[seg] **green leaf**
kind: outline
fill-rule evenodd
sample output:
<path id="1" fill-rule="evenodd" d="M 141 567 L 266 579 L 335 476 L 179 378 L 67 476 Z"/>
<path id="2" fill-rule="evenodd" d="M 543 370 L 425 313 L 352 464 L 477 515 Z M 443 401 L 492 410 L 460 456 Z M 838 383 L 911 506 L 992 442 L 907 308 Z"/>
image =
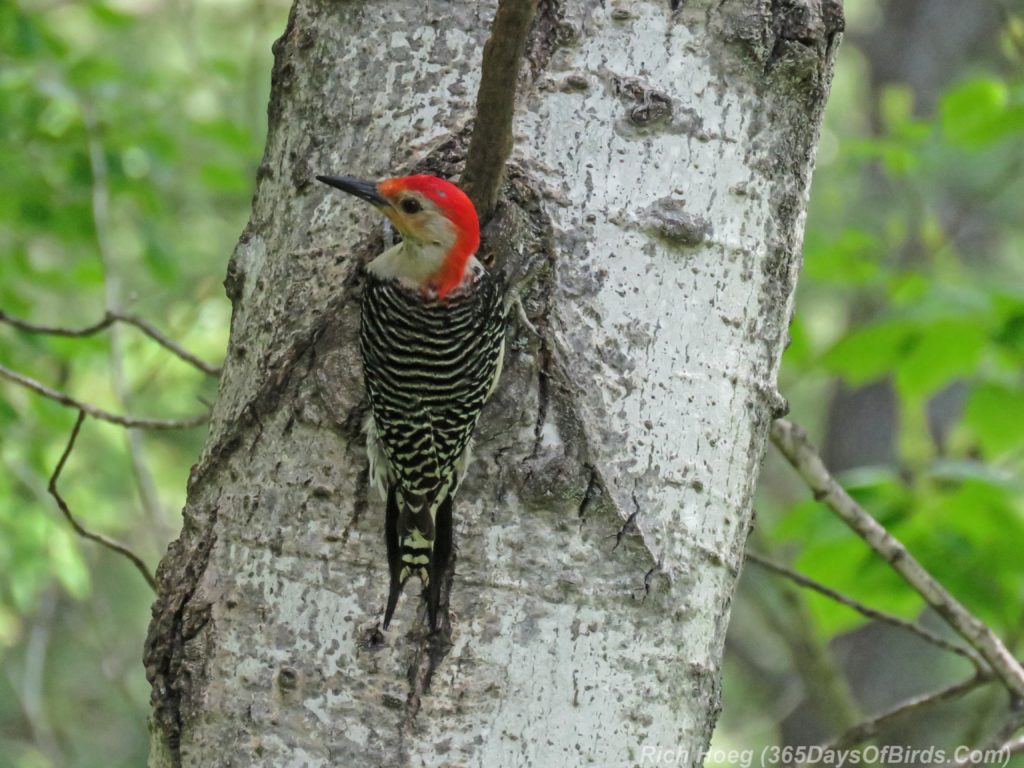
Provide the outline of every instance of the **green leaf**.
<path id="1" fill-rule="evenodd" d="M 923 490 L 916 499 L 916 511 L 905 525 L 898 526 L 892 531 L 931 573 L 941 573 L 943 584 L 972 609 L 978 611 L 984 620 L 995 623 L 997 627 L 1012 626 L 1020 619 L 1022 608 L 1019 598 L 1024 582 L 1019 566 L 1021 548 L 1024 543 L 1024 519 L 1018 511 L 1019 501 L 1011 484 L 990 482 L 975 476 L 960 483 L 941 482 Z"/>
<path id="2" fill-rule="evenodd" d="M 928 292 L 930 285 L 929 278 L 917 272 L 900 272 L 892 277 L 889 282 L 888 288 L 889 296 L 895 306 L 911 305 L 920 301 Z"/>
<path id="3" fill-rule="evenodd" d="M 803 367 L 811 357 L 811 342 L 809 338 L 801 316 L 797 314 L 789 326 L 789 343 L 784 352 L 784 368 Z"/>
<path id="4" fill-rule="evenodd" d="M 965 421 L 986 458 L 994 458 L 1024 445 L 1024 390 L 1011 388 L 993 384 L 981 384 L 973 388 L 967 403 L 964 416 Z"/>
<path id="5" fill-rule="evenodd" d="M 921 327 L 914 343 L 904 358 L 897 363 L 896 383 L 898 391 L 905 397 L 918 397 L 934 393 L 956 378 L 972 373 L 980 360 L 987 337 L 987 329 L 983 324 L 972 318 L 938 321 Z"/>
<path id="6" fill-rule="evenodd" d="M 15 643 L 19 638 L 21 627 L 21 622 L 18 616 L 15 612 L 9 610 L 0 603 L 0 649 L 9 647 Z"/>
<path id="7" fill-rule="evenodd" d="M 922 601 L 883 560 L 850 532 L 845 540 L 822 543 L 815 542 L 806 547 L 794 564 L 796 570 L 845 594 L 879 609 L 910 619 L 914 618 L 923 608 Z M 817 628 L 827 636 L 850 630 L 866 623 L 867 619 L 852 610 L 829 599 L 822 597 L 809 600 Z"/>
<path id="8" fill-rule="evenodd" d="M 253 144 L 252 136 L 247 127 L 225 118 L 218 118 L 208 122 L 197 124 L 196 129 L 197 134 L 210 138 L 230 149 L 238 151 L 248 150 Z"/>
<path id="9" fill-rule="evenodd" d="M 993 143 L 1009 135 L 1024 131 L 1024 105 L 1009 104 L 1009 89 L 1003 81 L 992 78 L 980 78 L 965 83 L 944 95 L 940 105 L 941 126 L 949 143 L 971 149 L 976 149 Z"/>
<path id="10" fill-rule="evenodd" d="M 204 185 L 212 192 L 225 193 L 240 195 L 250 188 L 250 180 L 239 166 L 208 163 L 201 168 L 200 177 Z"/>
<path id="11" fill-rule="evenodd" d="M 41 131 L 55 138 L 60 138 L 67 132 L 70 127 L 79 121 L 79 109 L 77 103 L 70 99 L 54 98 L 39 117 L 38 126 Z"/>
<path id="12" fill-rule="evenodd" d="M 892 320 L 863 327 L 842 339 L 825 354 L 822 361 L 828 370 L 843 377 L 846 382 L 853 385 L 863 384 L 879 379 L 897 366 L 899 361 L 911 348 L 914 340 L 914 325 L 905 320 Z"/>
<path id="13" fill-rule="evenodd" d="M 1024 362 L 1024 301 L 1021 297 L 1003 294 L 994 294 L 992 297 L 995 311 L 998 316 L 1001 326 L 995 334 L 994 339 L 1010 358 L 1018 362 Z"/>
<path id="14" fill-rule="evenodd" d="M 914 90 L 905 84 L 888 84 L 883 88 L 879 98 L 879 111 L 886 126 L 890 131 L 913 118 Z"/>
<path id="15" fill-rule="evenodd" d="M 72 596 L 78 599 L 85 599 L 90 594 L 90 576 L 86 565 L 70 534 L 65 530 L 59 529 L 52 532 L 48 541 L 48 548 L 52 567 L 59 581 Z"/>
<path id="16" fill-rule="evenodd" d="M 816 238 L 808 238 L 808 243 L 805 249 L 805 275 L 814 280 L 852 285 L 868 284 L 880 274 L 878 260 L 880 245 L 878 238 L 866 231 L 852 228 L 842 231 L 836 239 L 828 241 L 821 241 Z"/>
<path id="17" fill-rule="evenodd" d="M 95 2 L 90 5 L 92 13 L 97 20 L 114 30 L 122 30 L 131 27 L 135 21 L 133 16 L 121 10 L 112 8 L 104 3 L 99 2 Z"/>

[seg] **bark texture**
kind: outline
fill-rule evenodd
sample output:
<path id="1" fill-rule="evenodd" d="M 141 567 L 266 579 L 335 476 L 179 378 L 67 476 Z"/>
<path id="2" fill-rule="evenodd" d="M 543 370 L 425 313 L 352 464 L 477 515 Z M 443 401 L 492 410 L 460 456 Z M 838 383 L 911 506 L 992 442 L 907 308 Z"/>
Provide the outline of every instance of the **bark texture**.
<path id="1" fill-rule="evenodd" d="M 476 460 L 456 502 L 457 559 L 449 630 L 433 640 L 425 635 L 420 602 L 410 587 L 387 634 L 377 629 L 387 589 L 382 502 L 368 494 L 361 421 L 365 409 L 356 343 L 359 263 L 383 249 L 385 234 L 371 212 L 311 181 L 317 172 L 379 178 L 421 169 L 447 176 L 460 171 L 493 3 L 394 0 L 387 3 L 298 1 L 276 50 L 269 136 L 250 221 L 229 264 L 226 286 L 234 308 L 229 354 L 207 444 L 190 478 L 183 532 L 162 563 L 145 658 L 154 698 L 152 765 L 399 766 L 641 765 L 648 747 L 685 750 L 698 765 L 719 709 L 719 666 L 732 595 L 751 518 L 750 505 L 770 421 L 783 407 L 774 385 L 789 320 L 815 143 L 842 21 L 841 6 L 828 0 L 541 2 L 527 49 L 515 148 L 502 203 L 485 233 L 484 253 L 513 274 L 537 274 L 524 303 L 540 337 L 512 324 L 505 374 L 477 432 Z"/>

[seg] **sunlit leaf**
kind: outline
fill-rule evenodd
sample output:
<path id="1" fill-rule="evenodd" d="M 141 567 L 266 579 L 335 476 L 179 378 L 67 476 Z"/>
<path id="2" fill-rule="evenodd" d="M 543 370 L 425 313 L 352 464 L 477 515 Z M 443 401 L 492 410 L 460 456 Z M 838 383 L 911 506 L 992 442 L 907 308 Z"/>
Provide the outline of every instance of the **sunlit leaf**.
<path id="1" fill-rule="evenodd" d="M 52 566 L 57 577 L 69 594 L 78 599 L 83 599 L 89 595 L 90 589 L 90 575 L 85 562 L 82 557 L 76 542 L 72 538 L 72 534 L 65 530 L 57 529 L 52 532 L 48 540 L 48 548 Z"/>
<path id="2" fill-rule="evenodd" d="M 852 333 L 841 340 L 825 354 L 822 361 L 827 369 L 843 377 L 849 384 L 863 384 L 875 380 L 893 370 L 898 362 L 912 347 L 916 336 L 915 326 L 907 321 L 896 320 L 868 326 Z"/>
<path id="3" fill-rule="evenodd" d="M 950 143 L 971 148 L 982 147 L 1012 134 L 1024 131 L 1024 105 L 1009 103 L 1009 90 L 1003 81 L 992 78 L 979 78 L 965 83 L 945 95 L 940 106 L 942 128 Z"/>
<path id="4" fill-rule="evenodd" d="M 881 273 L 878 261 L 880 254 L 880 244 L 878 238 L 865 231 L 851 228 L 841 231 L 835 239 L 820 241 L 816 238 L 809 240 L 805 248 L 804 271 L 809 278 L 827 282 L 834 282 L 853 285 L 869 283 Z"/>
<path id="5" fill-rule="evenodd" d="M 934 393 L 957 377 L 969 374 L 975 370 L 982 355 L 987 333 L 986 327 L 978 321 L 968 318 L 964 319 L 942 320 L 918 327 L 912 344 L 905 350 L 906 356 L 896 364 L 896 384 L 899 391 L 906 396 L 915 397 Z"/>
<path id="6" fill-rule="evenodd" d="M 965 420 L 984 456 L 994 458 L 1014 449 L 1024 446 L 1024 389 L 1012 389 L 1008 387 L 994 384 L 978 384 L 972 390 L 965 409 Z"/>

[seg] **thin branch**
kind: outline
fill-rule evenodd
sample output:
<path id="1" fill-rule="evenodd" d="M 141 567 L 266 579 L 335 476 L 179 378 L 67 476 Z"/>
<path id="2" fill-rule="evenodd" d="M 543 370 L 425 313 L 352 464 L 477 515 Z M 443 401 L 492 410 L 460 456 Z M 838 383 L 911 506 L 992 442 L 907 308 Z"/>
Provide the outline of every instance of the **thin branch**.
<path id="1" fill-rule="evenodd" d="M 872 608 L 821 583 L 757 553 L 747 550 L 746 559 L 765 569 L 790 580 L 802 587 L 810 589 L 863 615 L 868 618 L 898 627 L 914 634 L 927 642 L 968 659 L 978 671 L 987 670 L 988 664 L 972 649 L 950 641 L 931 631 L 915 623 L 894 615 Z"/>
<path id="2" fill-rule="evenodd" d="M 1000 750 L 1002 752 L 1008 757 L 1018 753 L 1024 751 L 1024 736 L 1011 740 L 1003 744 Z"/>
<path id="3" fill-rule="evenodd" d="M 1011 705 L 1010 709 L 1003 723 L 986 744 L 970 750 L 948 765 L 957 767 L 980 765 L 1006 765 L 1012 755 L 1024 750 L 1024 737 L 1014 738 L 1016 734 L 1024 724 L 1024 712 L 1021 708 L 1021 699 L 1016 699 Z"/>
<path id="4" fill-rule="evenodd" d="M 205 362 L 169 338 L 148 322 L 138 317 L 120 312 L 108 310 L 100 320 L 90 325 L 79 328 L 71 328 L 31 323 L 11 316 L 0 309 L 0 321 L 17 329 L 29 333 L 77 338 L 90 336 L 100 332 L 119 322 L 135 327 L 168 351 L 207 375 L 218 377 L 221 372 L 221 368 Z"/>
<path id="5" fill-rule="evenodd" d="M 787 420 L 779 419 L 771 427 L 771 440 L 802 477 L 814 494 L 815 499 L 823 502 L 895 570 L 957 632 L 988 662 L 994 673 L 1014 696 L 1024 696 L 1024 669 L 993 631 L 955 598 L 908 552 L 906 548 L 856 502 L 831 475 L 803 430 Z"/>
<path id="6" fill-rule="evenodd" d="M 176 420 L 140 418 L 111 413 L 91 404 L 80 401 L 62 392 L 51 388 L 31 378 L 0 365 L 0 378 L 4 378 L 63 405 L 80 411 L 94 418 L 125 427 L 160 430 L 169 429 L 185 429 L 199 426 L 209 421 L 209 413 Z"/>
<path id="7" fill-rule="evenodd" d="M 477 97 L 475 123 L 462 181 L 467 193 L 474 202 L 483 224 L 490 219 L 495 209 L 504 169 L 513 147 L 512 125 L 515 105 L 516 87 L 527 38 L 539 0 L 500 0 L 482 58 L 481 79 Z"/>
<path id="8" fill-rule="evenodd" d="M 213 377 L 219 377 L 222 370 L 220 366 L 213 365 L 199 358 L 166 336 L 151 324 L 139 317 L 115 311 L 108 311 L 108 315 L 112 317 L 117 321 L 132 325 L 141 331 L 152 340 L 169 351 L 176 356 L 206 374 Z"/>
<path id="9" fill-rule="evenodd" d="M 48 489 L 66 519 L 79 536 L 96 542 L 128 558 L 140 572 L 153 591 L 157 591 L 155 579 L 141 558 L 125 545 L 104 535 L 89 530 L 82 526 L 72 514 L 68 505 L 58 490 L 57 485 L 61 473 L 73 448 L 82 424 L 87 416 L 87 412 L 79 409 L 79 413 L 65 449 L 49 481 Z"/>
<path id="10" fill-rule="evenodd" d="M 754 603 L 766 624 L 785 644 L 804 693 L 799 697 L 817 713 L 822 724 L 830 732 L 841 732 L 863 719 L 860 707 L 851 690 L 849 681 L 837 661 L 835 655 L 819 633 L 815 632 L 805 596 L 794 585 L 781 581 L 759 580 L 757 588 L 752 591 Z M 792 714 L 792 710 L 788 712 L 772 712 L 771 719 L 778 723 Z M 758 537 L 758 532 L 754 531 L 751 536 Z"/>
<path id="11" fill-rule="evenodd" d="M 844 749 L 858 745 L 878 735 L 880 731 L 899 719 L 942 703 L 954 700 L 993 680 L 992 674 L 979 673 L 969 678 L 941 689 L 909 699 L 884 712 L 861 722 L 846 731 L 827 745 L 825 749 Z"/>
<path id="12" fill-rule="evenodd" d="M 80 328 L 69 328 L 31 323 L 27 321 L 11 316 L 0 309 L 0 321 L 17 329 L 30 333 L 61 336 L 66 337 L 86 337 L 104 330 L 114 322 L 114 318 L 108 314 L 96 323 Z"/>

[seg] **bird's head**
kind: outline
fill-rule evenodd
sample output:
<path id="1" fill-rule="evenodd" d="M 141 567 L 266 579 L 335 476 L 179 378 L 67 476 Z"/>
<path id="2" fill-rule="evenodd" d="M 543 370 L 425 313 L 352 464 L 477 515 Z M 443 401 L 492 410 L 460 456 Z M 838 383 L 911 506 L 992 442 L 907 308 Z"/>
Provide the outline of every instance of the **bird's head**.
<path id="1" fill-rule="evenodd" d="M 393 276 L 404 278 L 441 299 L 461 283 L 470 260 L 479 246 L 479 224 L 476 210 L 467 195 L 452 183 L 430 175 L 413 175 L 372 182 L 341 176 L 317 176 L 317 180 L 371 203 L 389 219 L 403 238 L 402 253 Z"/>

